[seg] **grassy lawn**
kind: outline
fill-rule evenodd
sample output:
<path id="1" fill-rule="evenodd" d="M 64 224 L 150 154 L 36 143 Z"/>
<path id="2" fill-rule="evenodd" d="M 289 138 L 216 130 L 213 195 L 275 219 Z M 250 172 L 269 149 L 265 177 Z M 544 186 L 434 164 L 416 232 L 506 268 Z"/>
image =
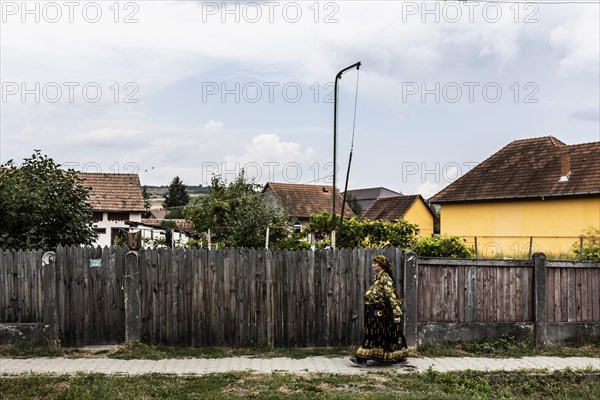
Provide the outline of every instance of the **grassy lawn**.
<path id="1" fill-rule="evenodd" d="M 92 374 L 72 376 L 58 376 L 34 375 L 3 379 L 0 385 L 0 399 L 127 399 L 173 398 L 226 399 L 254 398 L 269 399 L 388 399 L 394 398 L 411 399 L 576 399 L 600 399 L 600 381 L 570 371 L 550 374 L 494 373 L 469 372 L 457 373 L 439 373 L 431 371 L 423 374 L 372 373 L 353 376 L 322 374 L 295 375 L 285 374 L 266 375 L 242 373 L 213 374 L 199 377 L 183 376 L 148 375 L 136 376 L 107 376 Z"/>
<path id="2" fill-rule="evenodd" d="M 195 347 L 151 345 L 139 343 L 128 343 L 115 347 L 113 350 L 93 353 L 79 349 L 56 347 L 35 347 L 23 345 L 8 345 L 0 346 L 0 357 L 22 358 L 39 357 L 64 357 L 73 358 L 96 357 L 105 357 L 119 359 L 143 359 L 156 360 L 168 358 L 218 358 L 242 356 L 265 358 L 283 357 L 300 358 L 317 356 L 344 357 L 352 355 L 356 347 L 298 349 L 290 348 L 241 348 Z M 529 342 L 517 341 L 510 337 L 504 337 L 495 341 L 486 340 L 478 342 L 462 342 L 439 344 L 426 343 L 419 346 L 417 350 L 409 350 L 408 357 L 491 357 L 498 358 L 532 356 L 587 357 L 600 357 L 600 340 L 584 342 L 572 342 L 550 345 L 540 349 Z"/>

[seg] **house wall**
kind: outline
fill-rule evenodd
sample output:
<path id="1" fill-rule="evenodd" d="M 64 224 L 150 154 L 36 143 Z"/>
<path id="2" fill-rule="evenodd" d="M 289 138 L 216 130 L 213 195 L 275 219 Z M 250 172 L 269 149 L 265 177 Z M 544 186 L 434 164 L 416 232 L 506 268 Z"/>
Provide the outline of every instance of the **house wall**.
<path id="1" fill-rule="evenodd" d="M 93 245 L 102 247 L 107 246 L 111 246 L 111 232 L 113 228 L 123 228 L 127 230 L 130 228 L 125 222 L 125 220 L 121 221 L 108 221 L 108 212 L 103 212 L 103 219 L 94 223 L 94 228 L 106 229 L 106 233 L 100 233 L 97 240 L 93 244 Z M 129 215 L 129 221 L 141 222 L 142 212 L 130 212 Z"/>
<path id="2" fill-rule="evenodd" d="M 570 253 L 573 248 L 579 248 L 579 236 L 590 227 L 600 228 L 600 197 L 590 198 L 550 199 L 543 200 L 465 203 L 457 204 L 441 204 L 441 234 L 460 236 L 466 239 L 468 245 L 474 245 L 477 236 L 478 255 L 490 257 L 496 256 L 515 257 L 528 253 L 531 241 L 532 252 L 543 252 L 547 254 L 558 255 L 562 253 Z"/>
<path id="3" fill-rule="evenodd" d="M 165 237 L 165 229 L 145 226 L 140 226 L 131 229 L 132 232 L 139 231 L 141 232 L 142 242 L 142 246 L 145 248 L 149 247 L 154 249 L 155 245 L 154 240 Z M 189 241 L 190 237 L 181 231 L 176 230 L 172 232 L 172 236 L 173 242 L 176 247 L 184 245 Z"/>
<path id="4" fill-rule="evenodd" d="M 405 214 L 404 219 L 409 222 L 418 225 L 419 229 L 419 236 L 423 237 L 427 237 L 433 235 L 434 223 L 434 219 L 426 204 L 425 204 L 419 198 L 410 208 Z"/>

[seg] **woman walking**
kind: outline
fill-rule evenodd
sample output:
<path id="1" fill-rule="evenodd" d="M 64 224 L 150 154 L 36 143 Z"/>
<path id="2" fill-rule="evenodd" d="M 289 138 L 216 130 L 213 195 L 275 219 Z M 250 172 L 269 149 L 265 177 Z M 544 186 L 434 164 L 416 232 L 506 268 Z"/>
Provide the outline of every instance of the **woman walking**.
<path id="1" fill-rule="evenodd" d="M 403 302 L 399 297 L 396 290 L 389 261 L 385 256 L 379 255 L 372 260 L 372 269 L 376 275 L 374 281 L 364 294 L 365 309 L 365 323 L 363 340 L 355 355 L 349 359 L 355 365 L 365 367 L 369 359 L 386 363 L 396 363 L 405 361 L 403 349 L 407 347 L 401 327 L 403 308 Z"/>

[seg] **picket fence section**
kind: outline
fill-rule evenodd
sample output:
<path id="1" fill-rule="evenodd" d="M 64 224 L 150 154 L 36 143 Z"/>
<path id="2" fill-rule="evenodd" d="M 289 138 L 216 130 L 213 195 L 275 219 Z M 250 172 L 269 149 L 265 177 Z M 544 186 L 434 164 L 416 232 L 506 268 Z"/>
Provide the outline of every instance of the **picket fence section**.
<path id="1" fill-rule="evenodd" d="M 198 250 L 180 249 L 146 249 L 128 255 L 127 248 L 58 247 L 53 263 L 43 266 L 43 251 L 0 251 L 0 324 L 43 323 L 45 318 L 56 321 L 56 337 L 61 344 L 68 346 L 121 343 L 131 337 L 130 331 L 143 342 L 200 346 L 237 346 L 313 347 L 355 345 L 360 342 L 364 320 L 362 295 L 372 280 L 371 259 L 378 254 L 386 254 L 394 267 L 393 273 L 400 296 L 405 298 L 408 310 L 405 327 L 415 332 L 427 324 L 445 323 L 468 324 L 528 323 L 543 328 L 546 323 L 590 323 L 600 329 L 600 263 L 549 262 L 536 266 L 533 260 L 508 261 L 498 260 L 419 259 L 408 257 L 399 249 L 347 249 L 315 251 L 272 251 L 261 249 Z M 536 271 L 545 271 L 544 277 L 536 276 Z"/>

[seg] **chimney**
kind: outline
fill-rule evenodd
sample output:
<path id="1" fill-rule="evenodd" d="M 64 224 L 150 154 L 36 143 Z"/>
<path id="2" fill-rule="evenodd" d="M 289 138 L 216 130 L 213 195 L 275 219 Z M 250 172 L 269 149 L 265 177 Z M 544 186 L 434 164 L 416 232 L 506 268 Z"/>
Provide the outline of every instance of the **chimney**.
<path id="1" fill-rule="evenodd" d="M 561 160 L 561 176 L 559 180 L 559 182 L 564 182 L 568 181 L 571 174 L 570 159 L 570 154 L 569 156 L 568 150 L 565 149 L 560 155 L 561 157 L 560 162 Z"/>

